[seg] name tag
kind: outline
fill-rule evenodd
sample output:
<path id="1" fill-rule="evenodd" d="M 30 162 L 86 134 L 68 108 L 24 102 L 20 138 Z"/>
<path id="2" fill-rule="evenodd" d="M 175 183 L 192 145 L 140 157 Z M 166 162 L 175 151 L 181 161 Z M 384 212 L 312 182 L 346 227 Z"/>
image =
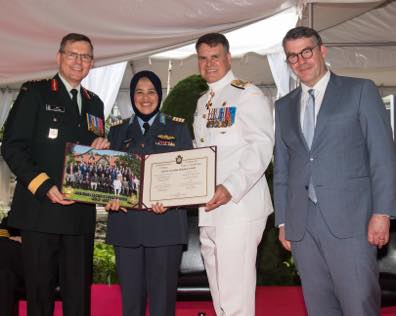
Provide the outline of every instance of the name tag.
<path id="1" fill-rule="evenodd" d="M 46 104 L 46 111 L 54 112 L 63 113 L 65 112 L 65 108 L 64 106 L 54 105 Z"/>

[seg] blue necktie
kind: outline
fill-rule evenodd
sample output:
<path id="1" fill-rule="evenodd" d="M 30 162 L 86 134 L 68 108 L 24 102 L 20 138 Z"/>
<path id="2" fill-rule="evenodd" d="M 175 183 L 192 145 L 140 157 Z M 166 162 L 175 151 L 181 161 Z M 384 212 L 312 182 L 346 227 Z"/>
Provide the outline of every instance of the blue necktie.
<path id="1" fill-rule="evenodd" d="M 312 142 L 314 134 L 315 124 L 315 102 L 314 91 L 315 90 L 312 89 L 308 90 L 308 94 L 309 94 L 305 110 L 303 124 L 303 133 L 309 149 L 311 149 Z"/>
<path id="2" fill-rule="evenodd" d="M 309 94 L 305 110 L 303 124 L 303 135 L 310 150 L 311 148 L 314 135 L 315 125 L 315 100 L 314 91 L 315 90 L 311 89 L 307 91 Z M 311 175 L 309 182 L 308 189 L 308 196 L 312 202 L 317 203 L 317 198 L 314 186 L 313 187 L 312 177 Z"/>

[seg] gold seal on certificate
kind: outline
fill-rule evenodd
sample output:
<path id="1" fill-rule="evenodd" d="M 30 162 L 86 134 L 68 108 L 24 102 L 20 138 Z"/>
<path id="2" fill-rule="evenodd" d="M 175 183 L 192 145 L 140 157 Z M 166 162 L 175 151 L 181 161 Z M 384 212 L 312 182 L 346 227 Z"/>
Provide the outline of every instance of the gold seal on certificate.
<path id="1" fill-rule="evenodd" d="M 105 204 L 110 200 L 115 198 L 119 199 L 121 206 L 132 209 L 143 209 L 150 208 L 152 204 L 159 202 L 166 207 L 195 205 L 204 204 L 210 200 L 214 194 L 216 179 L 216 147 L 205 147 L 188 150 L 146 155 L 140 155 L 110 150 L 97 150 L 87 146 L 67 143 L 66 150 L 62 191 L 67 199 L 88 203 Z"/>

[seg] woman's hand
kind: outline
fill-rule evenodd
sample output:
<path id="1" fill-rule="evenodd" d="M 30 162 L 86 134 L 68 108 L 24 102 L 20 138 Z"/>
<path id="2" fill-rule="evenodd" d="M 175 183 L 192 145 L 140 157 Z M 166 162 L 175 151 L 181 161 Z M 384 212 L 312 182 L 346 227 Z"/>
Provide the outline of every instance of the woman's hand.
<path id="1" fill-rule="evenodd" d="M 157 214 L 161 214 L 167 211 L 168 208 L 164 207 L 162 203 L 158 203 L 158 202 L 156 203 L 151 205 L 151 208 L 153 212 Z"/>
<path id="2" fill-rule="evenodd" d="M 114 211 L 116 212 L 121 210 L 122 211 L 125 213 L 127 212 L 127 209 L 123 207 L 120 207 L 120 203 L 119 199 L 112 199 L 106 204 L 105 209 L 107 211 Z"/>

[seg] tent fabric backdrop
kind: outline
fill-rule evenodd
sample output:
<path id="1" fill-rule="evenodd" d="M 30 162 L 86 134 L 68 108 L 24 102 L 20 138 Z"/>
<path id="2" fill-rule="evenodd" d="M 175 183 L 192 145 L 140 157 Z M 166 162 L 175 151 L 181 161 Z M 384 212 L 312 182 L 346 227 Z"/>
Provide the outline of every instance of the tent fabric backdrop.
<path id="1" fill-rule="evenodd" d="M 214 0 L 208 1 L 180 0 L 176 1 L 138 0 L 133 1 L 121 0 L 108 1 L 104 0 L 59 0 L 55 1 L 47 0 L 35 1 L 16 0 L 12 1 L 2 1 L 0 17 L 0 40 L 2 48 L 0 52 L 0 85 L 47 77 L 56 71 L 55 56 L 61 37 L 70 32 L 78 32 L 86 34 L 92 39 L 95 49 L 95 65 L 102 66 L 153 54 L 170 48 L 174 48 L 190 42 L 204 33 L 230 30 L 267 17 L 295 5 L 298 0 L 272 0 L 268 1 L 256 0 Z"/>

